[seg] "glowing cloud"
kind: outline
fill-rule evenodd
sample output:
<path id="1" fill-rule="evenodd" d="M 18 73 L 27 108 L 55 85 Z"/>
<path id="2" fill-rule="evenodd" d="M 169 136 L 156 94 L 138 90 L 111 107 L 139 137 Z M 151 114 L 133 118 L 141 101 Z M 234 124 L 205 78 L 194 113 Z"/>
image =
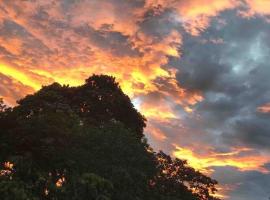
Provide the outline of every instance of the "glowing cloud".
<path id="1" fill-rule="evenodd" d="M 37 90 L 41 88 L 41 85 L 35 80 L 29 76 L 25 74 L 26 73 L 21 70 L 19 70 L 15 68 L 9 66 L 5 64 L 0 64 L 1 73 L 7 76 L 9 76 L 18 81 L 27 86 L 29 86 L 35 90 Z"/>
<path id="2" fill-rule="evenodd" d="M 248 14 L 250 15 L 248 16 L 251 16 L 255 14 L 265 15 L 269 15 L 270 13 L 270 2 L 267 0 L 245 0 L 249 8 Z"/>
<path id="3" fill-rule="evenodd" d="M 192 151 L 192 150 L 179 147 L 178 145 L 174 144 L 174 145 L 176 149 L 173 153 L 174 156 L 181 159 L 187 160 L 189 164 L 195 168 L 195 169 L 209 173 L 211 172 L 211 167 L 218 166 L 218 167 L 225 166 L 229 166 L 238 168 L 238 169 L 243 171 L 250 170 L 256 170 L 260 171 L 264 173 L 269 173 L 268 169 L 261 167 L 268 162 L 269 162 L 270 157 L 269 156 L 259 155 L 252 155 L 252 153 L 249 154 L 245 156 L 239 156 L 244 152 L 252 152 L 252 149 L 247 148 L 243 148 L 235 149 L 233 151 L 226 153 L 218 153 L 212 152 L 210 151 L 208 155 L 199 155 Z"/>
<path id="4" fill-rule="evenodd" d="M 268 103 L 264 105 L 257 108 L 258 111 L 264 113 L 270 113 L 270 103 Z"/>
<path id="5" fill-rule="evenodd" d="M 264 173 L 268 172 L 266 168 L 261 166 L 270 162 L 269 153 L 262 153 L 261 149 L 242 148 L 235 147 L 233 142 L 224 145 L 227 153 L 220 153 L 204 146 L 218 145 L 223 134 L 220 127 L 226 125 L 239 124 L 237 117 L 233 118 L 237 102 L 233 101 L 223 93 L 228 90 L 236 93 L 257 84 L 252 84 L 236 82 L 237 88 L 232 88 L 223 83 L 214 68 L 204 68 L 209 71 L 200 71 L 201 64 L 209 65 L 214 58 L 220 55 L 207 54 L 197 63 L 193 61 L 210 48 L 218 50 L 228 43 L 227 34 L 237 34 L 240 30 L 234 31 L 222 32 L 216 37 L 212 37 L 213 29 L 208 29 L 213 21 L 217 19 L 219 23 L 216 28 L 221 32 L 221 28 L 232 22 L 220 17 L 224 11 L 232 10 L 236 11 L 235 18 L 249 20 L 259 17 L 265 19 L 269 18 L 270 10 L 270 0 L 161 0 L 129 1 L 93 0 L 71 1 L 39 0 L 35 1 L 3 0 L 0 6 L 0 96 L 10 105 L 15 105 L 18 99 L 41 88 L 42 85 L 47 85 L 55 82 L 77 86 L 83 84 L 85 79 L 93 74 L 106 74 L 115 76 L 124 92 L 132 98 L 136 106 L 148 119 L 147 134 L 156 148 L 162 148 L 172 153 L 176 157 L 188 160 L 191 166 L 208 173 L 213 172 L 212 167 L 232 166 L 243 172 L 254 170 Z M 240 54 L 246 47 L 246 42 L 242 38 L 242 34 L 249 39 L 251 33 L 245 30 L 258 31 L 251 27 L 246 27 L 253 22 L 245 20 L 239 44 L 229 43 L 229 48 L 238 47 L 239 57 L 232 61 L 234 66 L 240 63 L 246 64 L 254 61 L 244 61 Z M 214 97 L 213 92 L 190 87 L 193 80 L 201 88 L 207 87 L 200 82 L 211 80 L 216 76 L 218 81 L 215 86 L 220 88 L 219 84 L 224 84 L 223 91 L 213 91 L 219 93 Z M 185 45 L 196 46 L 196 42 L 205 45 L 208 49 L 200 49 L 195 53 L 185 49 Z M 270 112 L 270 103 L 252 109 L 255 114 Z M 230 63 L 220 59 L 214 65 L 218 65 L 222 62 L 227 67 L 223 69 L 228 75 Z M 269 40 L 268 33 L 260 35 L 259 39 L 264 38 L 263 43 Z M 252 73 L 245 69 L 235 77 L 242 80 L 240 74 Z M 250 112 L 241 109 L 241 117 Z M 231 186 L 222 186 L 223 189 L 234 190 Z M 233 81 L 234 77 L 225 76 L 227 81 Z M 205 129 L 212 133 L 208 134 L 197 130 Z M 187 56 L 186 62 L 181 66 L 180 62 Z M 231 55 L 230 49 L 226 49 L 225 54 Z M 204 111 L 200 113 L 200 106 L 205 106 Z M 263 134 L 263 142 L 267 141 L 267 137 Z M 245 130 L 241 137 L 247 137 Z M 185 83 L 181 82 L 184 78 L 188 79 Z M 214 101 L 206 102 L 209 97 Z M 213 141 L 209 141 L 209 137 L 214 137 Z M 221 98 L 221 105 L 216 105 Z M 210 119 L 203 123 L 203 118 Z M 194 63 L 200 67 L 193 68 Z M 184 67 L 189 68 L 185 74 Z M 200 38 L 205 34 L 207 38 Z M 211 112 L 215 114 L 211 119 Z M 257 70 L 254 75 L 261 72 Z M 199 147 L 194 148 L 193 143 Z M 269 88 L 263 87 L 264 91 Z M 262 59 L 261 55 L 257 60 Z M 205 79 L 200 78 L 205 75 Z"/>

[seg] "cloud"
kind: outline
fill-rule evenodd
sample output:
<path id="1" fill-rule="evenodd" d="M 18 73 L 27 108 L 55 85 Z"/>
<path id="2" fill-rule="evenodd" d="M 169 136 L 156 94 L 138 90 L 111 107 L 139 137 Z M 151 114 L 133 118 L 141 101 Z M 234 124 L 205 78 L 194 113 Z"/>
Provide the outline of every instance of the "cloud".
<path id="1" fill-rule="evenodd" d="M 239 174 L 258 173 L 266 173 L 269 160 L 269 135 L 270 131 L 269 120 L 269 80 L 270 68 L 268 63 L 270 54 L 269 21 L 268 2 L 263 0 L 196 0 L 185 1 L 165 0 L 86 0 L 36 1 L 3 0 L 0 6 L 0 94 L 10 105 L 14 105 L 17 99 L 55 81 L 74 86 L 82 84 L 87 77 L 94 73 L 105 73 L 116 77 L 125 93 L 129 95 L 143 114 L 148 118 L 148 125 L 145 131 L 152 146 L 156 149 L 161 149 L 177 157 L 190 160 L 192 166 L 210 173 L 232 171 L 238 179 L 243 179 Z M 229 185 L 223 185 L 223 191 L 230 193 L 232 199 L 243 198 L 250 200 L 243 193 L 238 196 L 232 190 L 238 191 L 237 179 L 232 179 Z M 224 177 L 218 175 L 218 180 L 222 181 Z M 261 185 L 257 180 L 254 184 Z M 251 191 L 263 192 L 256 189 Z"/>
<path id="2" fill-rule="evenodd" d="M 270 184 L 269 181 L 270 175 L 268 174 L 264 174 L 257 171 L 248 171 L 242 172 L 233 167 L 216 167 L 213 176 L 217 179 L 222 180 L 221 183 L 223 187 L 227 189 L 227 195 L 229 195 L 231 200 L 232 199 L 236 200 L 257 199 L 268 199 L 270 194 L 269 191 Z"/>
<path id="3" fill-rule="evenodd" d="M 269 141 L 270 137 L 269 117 L 265 118 L 254 118 L 256 117 L 248 119 L 237 120 L 233 125 L 232 133 L 224 132 L 222 136 L 224 137 L 224 141 L 230 143 L 242 145 L 247 145 L 247 144 L 255 148 L 262 148 L 269 149 L 269 145 L 270 145 Z M 231 137 L 235 139 L 233 140 L 229 139 L 229 137 Z"/>
<path id="4" fill-rule="evenodd" d="M 16 100 L 18 100 L 22 98 L 27 94 L 33 93 L 34 91 L 31 87 L 21 84 L 20 82 L 15 80 L 10 77 L 3 75 L 5 74 L 0 73 L 0 98 L 3 98 L 5 103 L 10 106 L 14 105 L 16 102 Z"/>
<path id="5" fill-rule="evenodd" d="M 269 1 L 261 0 L 245 0 L 246 4 L 247 2 L 248 8 L 248 12 L 246 13 L 247 17 L 248 15 L 249 17 L 257 14 L 262 15 L 266 15 L 268 17 L 270 14 L 270 3 Z"/>
<path id="6" fill-rule="evenodd" d="M 264 105 L 258 107 L 257 110 L 262 113 L 269 113 L 270 111 L 270 103 L 268 103 Z"/>
<path id="7" fill-rule="evenodd" d="M 51 82 L 51 79 L 64 83 L 69 83 L 73 85 L 81 84 L 86 77 L 95 72 L 106 73 L 116 76 L 122 84 L 125 91 L 132 96 L 138 93 L 142 93 L 149 90 L 155 90 L 155 86 L 151 82 L 158 77 L 174 77 L 168 70 L 160 67 L 168 62 L 167 56 L 178 56 L 177 48 L 181 42 L 181 37 L 177 31 L 170 29 L 167 35 L 157 41 L 153 39 L 155 36 L 150 36 L 141 28 L 143 23 L 145 14 L 144 1 L 79 1 L 81 2 L 67 1 L 56 2 L 52 1 L 42 2 L 37 1 L 33 2 L 27 1 L 22 2 L 16 1 L 12 2 L 8 1 L 4 1 L 1 7 L 6 13 L 4 19 L 1 32 L 5 43 L 1 46 L 9 55 L 4 57 L 10 64 L 12 68 L 22 67 L 31 73 L 35 73 Z M 26 7 L 24 10 L 19 10 L 20 6 Z M 126 12 L 120 12 L 123 8 Z M 162 11 L 161 18 L 164 15 Z M 163 28 L 167 29 L 168 25 Z M 10 38 L 10 35 L 15 36 Z"/>
<path id="8" fill-rule="evenodd" d="M 221 12 L 225 10 L 235 8 L 240 5 L 240 1 L 234 0 L 202 0 L 204 1 L 198 0 L 187 1 L 159 0 L 150 0 L 146 2 L 150 6 L 155 6 L 160 5 L 167 8 L 173 9 L 175 12 L 175 19 L 182 23 L 184 29 L 188 32 L 193 35 L 198 35 L 206 29 L 209 25 L 212 17 L 217 16 Z"/>

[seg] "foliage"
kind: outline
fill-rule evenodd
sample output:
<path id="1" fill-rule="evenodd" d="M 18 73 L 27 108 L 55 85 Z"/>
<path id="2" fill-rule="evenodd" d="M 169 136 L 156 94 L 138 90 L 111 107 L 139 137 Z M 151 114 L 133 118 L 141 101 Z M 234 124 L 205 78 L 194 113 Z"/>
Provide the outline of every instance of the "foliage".
<path id="1" fill-rule="evenodd" d="M 190 199 L 194 199 L 207 200 L 216 200 L 218 199 L 210 195 L 214 193 L 218 190 L 215 187 L 217 181 L 211 179 L 193 168 L 188 166 L 186 161 L 178 159 L 173 159 L 169 156 L 163 153 L 164 152 L 160 152 L 156 154 L 158 173 L 152 181 L 152 184 L 154 184 L 154 190 L 157 190 L 166 196 L 174 196 L 179 198 Z"/>
<path id="2" fill-rule="evenodd" d="M 155 153 L 151 149 L 143 135 L 146 119 L 135 109 L 130 100 L 122 91 L 113 77 L 101 75 L 94 75 L 88 79 L 84 85 L 76 87 L 62 86 L 57 83 L 44 87 L 35 94 L 27 96 L 18 102 L 18 106 L 11 109 L 5 106 L 1 100 L 0 105 L 0 162 L 1 166 L 0 185 L 1 199 L 6 200 L 36 200 L 40 199 L 49 200 L 169 200 L 214 200 L 211 194 L 216 191 L 215 186 L 217 182 L 188 166 L 185 161 L 174 159 L 163 153 Z"/>

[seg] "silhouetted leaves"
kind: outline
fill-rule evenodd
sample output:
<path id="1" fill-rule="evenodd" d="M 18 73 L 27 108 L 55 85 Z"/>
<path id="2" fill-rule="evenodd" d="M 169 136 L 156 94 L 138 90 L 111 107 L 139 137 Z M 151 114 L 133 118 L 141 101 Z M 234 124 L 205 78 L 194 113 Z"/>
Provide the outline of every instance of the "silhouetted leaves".
<path id="1" fill-rule="evenodd" d="M 133 106 L 128 96 L 123 93 L 113 77 L 100 75 L 94 75 L 88 79 L 84 85 L 77 87 L 62 86 L 57 83 L 44 87 L 33 95 L 29 95 L 19 101 L 17 106 L 12 109 L 6 107 L 0 100 L 0 187 L 1 199 L 6 200 L 36 200 L 40 199 L 49 200 L 175 200 L 215 200 L 211 193 L 216 191 L 215 186 L 217 182 L 188 166 L 186 162 L 178 159 L 173 159 L 162 152 L 156 153 L 152 151 L 143 135 L 143 130 L 146 120 Z"/>

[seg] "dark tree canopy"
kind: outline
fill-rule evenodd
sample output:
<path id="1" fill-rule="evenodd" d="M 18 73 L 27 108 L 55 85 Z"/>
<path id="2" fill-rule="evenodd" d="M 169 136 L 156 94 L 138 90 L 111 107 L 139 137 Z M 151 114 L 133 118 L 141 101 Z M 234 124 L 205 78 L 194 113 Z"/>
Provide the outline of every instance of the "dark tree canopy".
<path id="1" fill-rule="evenodd" d="M 29 95 L 18 102 L 19 106 L 17 108 L 25 115 L 33 115 L 41 112 L 62 110 L 66 112 L 72 112 L 80 117 L 81 120 L 86 123 L 97 126 L 101 126 L 109 122 L 116 121 L 121 122 L 126 127 L 137 133 L 138 137 L 143 137 L 143 129 L 145 126 L 146 119 L 135 109 L 128 96 L 123 93 L 114 77 L 102 75 L 94 75 L 87 79 L 84 85 L 77 87 L 62 86 L 57 83 L 44 87 L 39 91 L 33 95 Z"/>
<path id="2" fill-rule="evenodd" d="M 77 87 L 62 86 L 57 83 L 44 87 L 33 95 L 29 95 L 19 101 L 17 106 L 13 108 L 7 108 L 0 99 L 0 188 L 1 200 L 118 200 L 216 200 L 212 195 L 215 191 L 217 182 L 188 166 L 186 162 L 178 159 L 173 159 L 169 156 L 161 152 L 155 153 L 148 144 L 143 134 L 146 120 L 133 106 L 128 96 L 124 94 L 113 77 L 102 75 L 94 75 L 87 79 L 84 85 Z"/>

